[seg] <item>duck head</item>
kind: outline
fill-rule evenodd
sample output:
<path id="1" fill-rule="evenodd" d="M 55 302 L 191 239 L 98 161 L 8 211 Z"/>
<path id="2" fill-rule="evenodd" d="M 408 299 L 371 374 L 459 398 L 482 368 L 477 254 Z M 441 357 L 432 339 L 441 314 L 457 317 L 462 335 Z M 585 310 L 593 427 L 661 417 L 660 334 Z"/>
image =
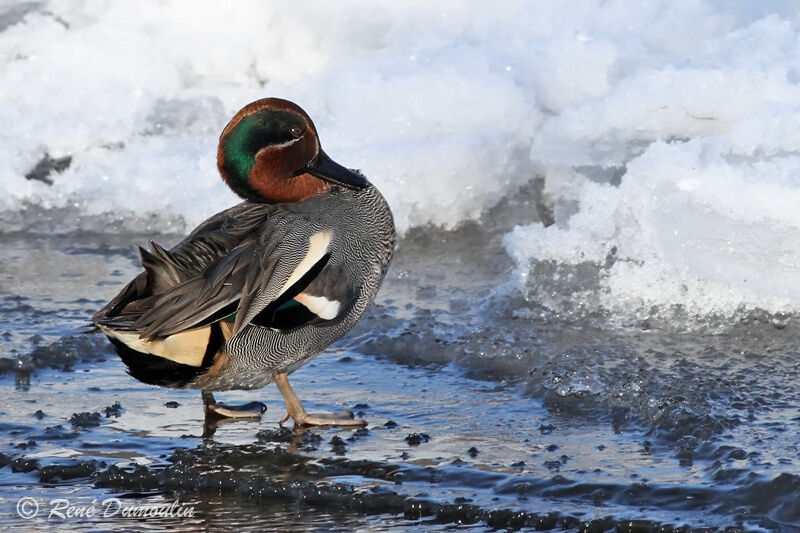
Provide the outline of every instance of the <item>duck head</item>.
<path id="1" fill-rule="evenodd" d="M 297 105 L 289 101 L 276 98 L 265 98 L 251 103 L 240 110 L 226 126 L 220 137 L 217 159 L 218 168 L 221 175 L 234 192 L 246 200 L 271 203 L 296 202 L 327 190 L 334 184 L 353 189 L 364 189 L 370 183 L 362 176 L 334 162 L 321 148 L 316 129 L 310 117 Z"/>

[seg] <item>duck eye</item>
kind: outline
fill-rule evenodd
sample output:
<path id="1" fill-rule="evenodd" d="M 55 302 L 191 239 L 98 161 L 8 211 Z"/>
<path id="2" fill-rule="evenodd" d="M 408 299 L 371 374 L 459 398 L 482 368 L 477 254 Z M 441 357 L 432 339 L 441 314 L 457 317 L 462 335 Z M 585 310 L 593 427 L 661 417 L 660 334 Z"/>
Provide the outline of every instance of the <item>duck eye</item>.
<path id="1" fill-rule="evenodd" d="M 301 128 L 297 127 L 293 127 L 291 130 L 291 133 L 293 137 L 297 138 L 301 137 L 301 136 L 303 132 Z"/>

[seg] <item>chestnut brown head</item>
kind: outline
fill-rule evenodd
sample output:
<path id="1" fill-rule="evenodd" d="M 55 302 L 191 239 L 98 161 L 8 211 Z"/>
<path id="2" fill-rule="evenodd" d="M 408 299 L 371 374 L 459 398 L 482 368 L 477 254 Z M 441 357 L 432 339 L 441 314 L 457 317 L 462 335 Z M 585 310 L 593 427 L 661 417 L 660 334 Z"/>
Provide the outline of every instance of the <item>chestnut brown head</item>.
<path id="1" fill-rule="evenodd" d="M 218 168 L 223 178 L 233 191 L 246 200 L 273 203 L 300 201 L 329 189 L 331 183 L 353 189 L 364 189 L 370 183 L 362 176 L 332 161 L 321 149 L 315 126 L 309 116 L 297 105 L 289 101 L 276 98 L 265 98 L 247 105 L 237 113 L 224 129 L 220 137 L 217 160 Z"/>

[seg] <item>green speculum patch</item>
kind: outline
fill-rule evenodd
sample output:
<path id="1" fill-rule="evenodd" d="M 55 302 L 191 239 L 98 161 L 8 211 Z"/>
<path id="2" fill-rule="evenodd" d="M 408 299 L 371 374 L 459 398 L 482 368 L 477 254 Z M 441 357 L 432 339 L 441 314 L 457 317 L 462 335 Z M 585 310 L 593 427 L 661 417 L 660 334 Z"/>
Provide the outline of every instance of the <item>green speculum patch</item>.
<path id="1" fill-rule="evenodd" d="M 284 111 L 266 110 L 244 117 L 228 134 L 221 142 L 224 155 L 223 171 L 227 176 L 230 187 L 239 195 L 247 199 L 254 200 L 260 199 L 260 196 L 250 183 L 250 174 L 255 163 L 255 157 L 259 150 L 270 145 L 281 144 L 293 139 L 290 128 L 297 126 L 300 121 L 294 115 Z"/>

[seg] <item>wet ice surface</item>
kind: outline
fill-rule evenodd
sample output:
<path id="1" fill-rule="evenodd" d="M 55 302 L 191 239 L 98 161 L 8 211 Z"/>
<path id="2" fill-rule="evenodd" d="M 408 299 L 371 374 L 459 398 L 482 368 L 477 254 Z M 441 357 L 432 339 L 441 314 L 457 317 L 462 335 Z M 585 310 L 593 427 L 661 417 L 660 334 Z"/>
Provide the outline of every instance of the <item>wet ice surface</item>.
<path id="1" fill-rule="evenodd" d="M 799 409 L 797 335 L 793 321 L 752 314 L 744 321 L 687 333 L 640 324 L 612 328 L 603 317 L 563 308 L 559 313 L 528 301 L 505 281 L 514 265 L 502 250 L 503 219 L 519 220 L 520 205 L 507 202 L 485 215 L 497 224 L 469 224 L 456 231 L 413 229 L 399 245 L 395 262 L 372 312 L 347 338 L 292 376 L 296 390 L 311 410 L 351 409 L 370 422 L 366 430 L 317 429 L 294 433 L 278 428 L 285 408 L 276 389 L 218 394 L 223 402 L 265 401 L 269 408 L 262 420 L 221 425 L 205 440 L 199 392 L 153 388 L 131 379 L 102 337 L 77 334 L 85 319 L 139 269 L 132 245 L 146 242 L 147 236 L 72 235 L 56 238 L 6 234 L 0 242 L 3 376 L 0 513 L 21 531 L 31 527 L 13 510 L 20 495 L 36 496 L 45 510 L 51 498 L 68 498 L 83 506 L 113 496 L 129 502 L 187 502 L 196 505 L 197 517 L 151 523 L 191 531 L 198 527 L 388 529 L 401 525 L 446 529 L 462 523 L 474 529 L 529 527 L 533 528 L 645 530 L 653 524 L 699 527 L 790 530 L 800 524 Z M 120 517 L 69 522 L 72 528 L 123 530 L 131 525 Z M 531 275 L 544 287 L 558 278 L 541 271 Z"/>

